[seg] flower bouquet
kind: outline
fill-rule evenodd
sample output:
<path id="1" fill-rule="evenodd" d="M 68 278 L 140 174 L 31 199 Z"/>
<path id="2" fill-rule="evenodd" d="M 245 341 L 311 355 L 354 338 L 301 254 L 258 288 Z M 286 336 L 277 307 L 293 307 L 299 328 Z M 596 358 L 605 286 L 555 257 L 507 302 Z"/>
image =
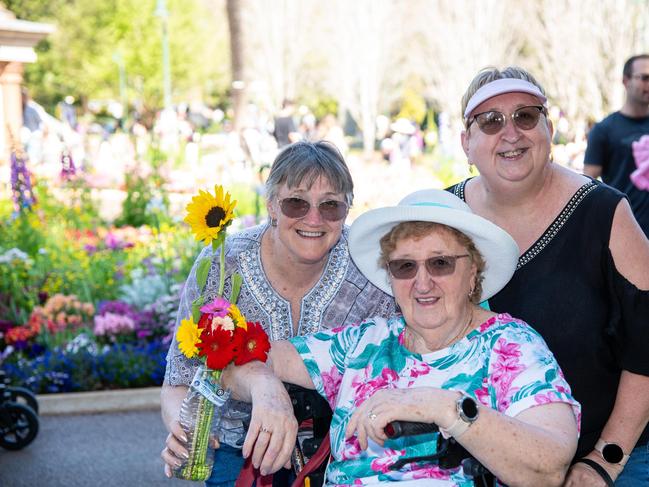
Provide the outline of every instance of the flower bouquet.
<path id="1" fill-rule="evenodd" d="M 232 211 L 237 201 L 230 203 L 230 195 L 224 192 L 222 186 L 216 186 L 214 196 L 208 192 L 200 191 L 187 206 L 188 215 L 185 219 L 192 227 L 197 239 L 212 244 L 214 256 L 219 255 L 220 273 L 218 295 L 211 303 L 204 303 L 203 291 L 192 304 L 192 316 L 182 320 L 176 335 L 179 348 L 187 358 L 199 357 L 204 363 L 197 370 L 181 408 L 179 421 L 187 437 L 189 456 L 173 473 L 175 477 L 188 480 L 205 480 L 210 477 L 214 459 L 213 449 L 209 444 L 210 435 L 215 436 L 221 419 L 222 408 L 230 396 L 218 385 L 222 370 L 229 364 L 242 365 L 253 360 L 265 361 L 270 347 L 267 335 L 259 323 L 248 322 L 235 304 L 243 281 L 237 273 L 232 275 L 232 291 L 229 299 L 223 298 L 225 271 L 225 235 L 233 217 Z M 199 289 L 204 290 L 212 258 L 206 257 L 197 263 L 196 277 Z"/>

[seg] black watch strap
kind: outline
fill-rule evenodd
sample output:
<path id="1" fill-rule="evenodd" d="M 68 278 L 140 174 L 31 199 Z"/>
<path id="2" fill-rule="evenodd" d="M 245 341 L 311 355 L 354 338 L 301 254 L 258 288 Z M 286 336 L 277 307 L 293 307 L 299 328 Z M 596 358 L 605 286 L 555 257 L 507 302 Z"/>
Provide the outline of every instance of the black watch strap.
<path id="1" fill-rule="evenodd" d="M 599 464 L 595 461 L 587 458 L 582 458 L 574 461 L 573 464 L 579 463 L 583 463 L 591 467 L 606 483 L 607 487 L 615 487 L 614 483 L 608 472 Z"/>

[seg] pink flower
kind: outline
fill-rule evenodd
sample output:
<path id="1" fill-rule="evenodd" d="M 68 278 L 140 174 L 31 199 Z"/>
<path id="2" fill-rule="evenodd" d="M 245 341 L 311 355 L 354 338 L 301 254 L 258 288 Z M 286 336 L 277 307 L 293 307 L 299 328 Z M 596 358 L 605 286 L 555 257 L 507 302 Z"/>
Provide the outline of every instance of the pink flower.
<path id="1" fill-rule="evenodd" d="M 507 343 L 507 341 L 503 338 L 499 338 L 497 344 L 493 349 L 496 354 L 503 357 L 521 357 L 520 345 L 514 342 Z"/>
<path id="2" fill-rule="evenodd" d="M 398 461 L 399 457 L 405 455 L 405 450 L 398 451 L 391 449 L 384 449 L 384 456 L 376 459 L 371 462 L 371 470 L 379 472 L 386 473 L 390 471 L 389 467 Z"/>
<path id="3" fill-rule="evenodd" d="M 128 333 L 135 330 L 135 322 L 129 317 L 125 315 L 121 315 L 110 313 L 106 313 L 103 315 L 96 315 L 94 319 L 95 324 L 94 327 L 94 333 L 98 336 L 107 335 L 111 336 L 123 333 Z"/>
<path id="4" fill-rule="evenodd" d="M 323 382 L 324 391 L 328 401 L 330 404 L 334 404 L 336 400 L 342 378 L 337 368 L 334 365 L 329 372 L 324 372 L 321 374 Z"/>
<path id="5" fill-rule="evenodd" d="M 364 377 L 359 375 L 354 378 L 351 385 L 355 388 L 355 405 L 358 406 L 364 402 L 378 390 L 388 388 L 396 388 L 397 384 L 396 383 L 399 377 L 397 373 L 393 370 L 388 368 L 384 368 L 379 376 L 369 381 L 368 379 L 371 373 L 371 365 L 364 369 Z"/>
<path id="6" fill-rule="evenodd" d="M 555 394 L 551 391 L 547 392 L 549 393 L 543 394 L 539 393 L 534 396 L 535 402 L 538 404 L 547 404 L 555 402 Z"/>
<path id="7" fill-rule="evenodd" d="M 450 475 L 447 471 L 443 470 L 437 465 L 430 465 L 432 464 L 423 465 L 411 464 L 413 465 L 411 470 L 413 474 L 413 479 L 420 479 L 425 478 L 446 480 L 450 479 Z"/>
<path id="8" fill-rule="evenodd" d="M 221 297 L 216 297 L 212 302 L 204 305 L 199 310 L 203 313 L 210 314 L 221 317 L 225 317 L 228 313 L 230 303 L 228 300 Z"/>
<path id="9" fill-rule="evenodd" d="M 431 367 L 427 364 L 423 362 L 416 361 L 413 365 L 409 370 L 409 377 L 414 378 L 421 376 L 426 375 L 430 373 Z"/>
<path id="10" fill-rule="evenodd" d="M 342 449 L 340 453 L 341 460 L 346 460 L 355 459 L 359 457 L 361 450 L 359 442 L 357 437 L 353 435 L 353 437 L 346 439 Z"/>

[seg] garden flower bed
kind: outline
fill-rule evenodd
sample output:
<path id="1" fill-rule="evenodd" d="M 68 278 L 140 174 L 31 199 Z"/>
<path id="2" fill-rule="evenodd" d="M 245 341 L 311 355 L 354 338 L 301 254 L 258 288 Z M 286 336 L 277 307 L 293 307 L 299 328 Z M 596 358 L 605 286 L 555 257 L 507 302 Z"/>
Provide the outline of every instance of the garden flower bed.
<path id="1" fill-rule="evenodd" d="M 0 199 L 0 367 L 5 370 L 12 384 L 28 387 L 37 394 L 90 391 L 160 386 L 164 376 L 166 351 L 171 339 L 181 287 L 202 244 L 191 235 L 189 228 L 168 213 L 168 196 L 155 169 L 145 177 L 129 176 L 121 213 L 115 222 L 102 221 L 91 191 L 82 176 L 65 174 L 59 181 L 45 181 L 33 185 L 25 164 L 18 158 L 12 168 L 12 200 Z M 250 191 L 244 195 L 249 211 L 255 194 Z"/>

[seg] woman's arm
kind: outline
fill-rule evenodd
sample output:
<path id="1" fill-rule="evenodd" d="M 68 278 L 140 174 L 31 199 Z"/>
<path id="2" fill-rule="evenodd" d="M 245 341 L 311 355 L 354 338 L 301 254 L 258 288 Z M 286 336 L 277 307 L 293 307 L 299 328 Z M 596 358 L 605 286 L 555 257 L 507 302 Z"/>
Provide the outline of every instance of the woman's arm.
<path id="1" fill-rule="evenodd" d="M 619 384 L 614 408 L 601 434 L 601 439 L 620 445 L 626 454 L 630 454 L 649 419 L 649 377 L 623 370 Z M 617 206 L 614 216 L 609 246 L 617 271 L 640 290 L 649 290 L 649 242 L 636 221 L 627 200 L 623 199 Z M 571 470 L 565 486 L 594 485 L 606 486 L 604 482 L 590 467 L 583 464 L 576 464 Z M 585 457 L 597 462 L 608 471 L 609 475 L 615 480 L 623 468 L 606 463 L 597 451 L 592 451 Z M 629 337 L 634 340 L 639 337 Z"/>
<path id="2" fill-rule="evenodd" d="M 300 356 L 289 341 L 272 342 L 267 365 L 257 361 L 239 367 L 229 366 L 221 376 L 221 384 L 232 391 L 233 397 L 246 402 L 251 402 L 253 407 L 250 424 L 242 450 L 242 454 L 246 458 L 251 455 L 253 466 L 260 469 L 262 475 L 277 471 L 281 467 L 290 463 L 290 457 L 295 445 L 298 424 L 294 415 L 291 401 L 282 382 L 288 382 L 313 389 L 314 385 Z"/>
<path id="3" fill-rule="evenodd" d="M 564 403 L 551 403 L 528 408 L 513 418 L 486 407 L 480 406 L 478 419 L 456 440 L 461 444 L 487 468 L 503 482 L 511 486 L 561 486 L 577 445 L 577 425 L 571 406 Z M 381 389 L 358 408 L 352 416 L 346 431 L 347 438 L 356 431 L 362 448 L 366 448 L 368 436 L 381 445 L 387 438 L 383 429 L 390 421 L 399 420 L 434 423 L 443 428 L 448 428 L 457 420 L 456 401 L 460 395 L 455 391 L 426 387 L 411 389 Z"/>
<path id="4" fill-rule="evenodd" d="M 161 392 L 161 413 L 163 422 L 169 433 L 165 443 L 165 448 L 161 451 L 161 456 L 165 463 L 164 471 L 166 476 L 170 478 L 172 475 L 172 468 L 178 468 L 182 463 L 181 458 L 187 458 L 188 452 L 185 445 L 187 441 L 185 434 L 179 422 L 179 414 L 183 400 L 187 394 L 188 386 L 172 386 L 165 382 L 162 387 Z"/>

